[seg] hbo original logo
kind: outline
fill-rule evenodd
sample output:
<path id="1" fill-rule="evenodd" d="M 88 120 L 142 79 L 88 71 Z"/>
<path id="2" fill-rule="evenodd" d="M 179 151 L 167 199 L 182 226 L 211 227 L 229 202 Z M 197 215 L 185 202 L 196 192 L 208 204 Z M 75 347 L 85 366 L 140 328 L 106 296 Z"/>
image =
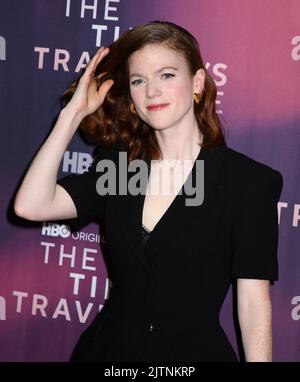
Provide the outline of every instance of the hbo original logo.
<path id="1" fill-rule="evenodd" d="M 60 237 L 65 238 L 69 237 L 71 233 L 70 230 L 69 226 L 65 225 L 60 225 L 56 223 L 48 223 L 44 222 L 43 224 L 42 231 L 42 235 L 50 236 L 55 237 Z"/>

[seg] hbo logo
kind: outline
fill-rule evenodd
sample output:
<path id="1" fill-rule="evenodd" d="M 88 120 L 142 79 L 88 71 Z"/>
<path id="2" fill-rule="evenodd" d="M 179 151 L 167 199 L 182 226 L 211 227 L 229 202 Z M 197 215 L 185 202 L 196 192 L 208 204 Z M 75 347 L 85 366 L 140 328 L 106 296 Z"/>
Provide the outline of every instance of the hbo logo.
<path id="1" fill-rule="evenodd" d="M 69 237 L 71 233 L 70 230 L 69 226 L 65 225 L 61 225 L 53 223 L 45 222 L 43 224 L 42 231 L 42 235 L 44 235 L 56 237 L 61 237 L 65 238 Z"/>

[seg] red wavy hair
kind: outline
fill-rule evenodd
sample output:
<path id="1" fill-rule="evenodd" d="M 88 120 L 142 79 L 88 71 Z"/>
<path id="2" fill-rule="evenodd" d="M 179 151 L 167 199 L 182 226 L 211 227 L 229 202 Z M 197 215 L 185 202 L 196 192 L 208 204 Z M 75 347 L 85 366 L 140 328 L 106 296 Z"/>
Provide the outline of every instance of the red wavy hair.
<path id="1" fill-rule="evenodd" d="M 199 103 L 194 103 L 194 110 L 199 129 L 203 136 L 202 150 L 207 148 L 214 147 L 225 142 L 222 125 L 216 112 L 215 104 L 217 92 L 214 81 L 207 71 L 204 65 L 197 40 L 185 29 L 173 23 L 164 21 L 153 21 L 133 28 L 122 34 L 119 39 L 109 46 L 110 52 L 100 63 L 96 69 L 95 76 L 98 86 L 107 79 L 114 79 L 114 84 L 108 93 L 102 106 L 94 113 L 86 117 L 81 123 L 80 127 L 89 141 L 107 147 L 111 147 L 119 140 L 127 151 L 129 161 L 135 159 L 154 160 L 159 158 L 160 154 L 159 148 L 153 128 L 140 119 L 137 114 L 132 114 L 129 109 L 131 102 L 129 83 L 129 74 L 128 59 L 131 54 L 149 44 L 164 44 L 183 55 L 193 76 L 199 68 L 205 70 L 205 77 L 204 90 Z M 79 78 L 67 89 L 62 98 L 63 104 L 67 103 L 71 98 L 79 81 Z M 101 72 L 106 74 L 100 78 Z"/>

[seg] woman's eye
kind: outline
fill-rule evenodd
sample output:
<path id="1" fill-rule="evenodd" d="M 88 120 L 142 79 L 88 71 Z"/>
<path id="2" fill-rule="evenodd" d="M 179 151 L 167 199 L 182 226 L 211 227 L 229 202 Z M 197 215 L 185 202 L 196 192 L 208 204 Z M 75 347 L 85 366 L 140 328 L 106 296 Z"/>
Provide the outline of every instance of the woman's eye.
<path id="1" fill-rule="evenodd" d="M 133 85 L 140 85 L 138 84 L 142 83 L 142 79 L 138 79 L 134 80 L 130 83 Z"/>
<path id="2" fill-rule="evenodd" d="M 145 81 L 142 79 L 137 79 L 132 81 L 131 80 L 131 85 L 136 86 L 134 85 L 139 85 Z M 174 77 L 175 75 L 171 73 L 164 73 L 163 75 L 162 73 L 162 78 L 166 79 Z"/>
<path id="3" fill-rule="evenodd" d="M 161 76 L 164 78 L 171 78 L 175 76 L 174 74 L 169 73 L 165 73 Z"/>

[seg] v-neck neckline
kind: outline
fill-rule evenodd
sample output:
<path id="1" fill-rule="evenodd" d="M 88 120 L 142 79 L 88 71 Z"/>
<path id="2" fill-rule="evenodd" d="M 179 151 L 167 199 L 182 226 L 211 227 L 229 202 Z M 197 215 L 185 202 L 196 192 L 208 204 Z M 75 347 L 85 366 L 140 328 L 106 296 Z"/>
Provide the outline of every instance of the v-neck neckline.
<path id="1" fill-rule="evenodd" d="M 179 190 L 168 207 L 162 215 L 155 225 L 152 230 L 151 230 L 143 224 L 143 216 L 145 204 L 146 196 L 146 194 L 148 187 L 151 171 L 151 160 L 147 160 L 148 172 L 148 179 L 147 184 L 145 190 L 146 190 L 144 196 L 143 194 L 141 217 L 142 225 L 149 233 L 153 233 L 166 217 L 168 213 L 173 207 L 180 195 L 182 195 L 187 183 L 188 179 L 192 176 L 195 171 L 197 160 L 201 160 L 203 156 L 205 150 L 203 150 L 200 146 L 200 150 L 193 164 L 191 169 L 188 174 L 184 182 Z"/>
<path id="2" fill-rule="evenodd" d="M 183 187 L 189 179 L 192 187 L 181 188 L 182 195 L 177 194 L 172 203 L 157 223 L 149 236 L 146 247 L 143 243 L 141 230 L 142 222 L 143 204 L 145 197 L 145 186 L 146 180 L 141 182 L 142 186 L 141 192 L 136 195 L 130 194 L 120 195 L 116 200 L 117 212 L 121 227 L 128 244 L 137 260 L 141 262 L 147 272 L 150 271 L 148 260 L 153 261 L 159 253 L 162 257 L 164 253 L 159 251 L 178 236 L 181 230 L 193 219 L 199 215 L 199 225 L 206 223 L 201 221 L 201 216 L 205 219 L 204 213 L 218 194 L 219 187 L 221 184 L 221 172 L 222 166 L 226 157 L 225 153 L 226 143 L 224 142 L 213 148 L 204 148 L 202 147 L 190 173 Z M 201 170 L 203 164 L 205 168 L 204 175 L 204 190 L 203 201 L 198 198 L 196 188 L 198 169 Z M 203 163 L 200 162 L 200 168 L 196 166 L 197 160 L 203 160 Z M 141 252 L 147 254 L 147 256 L 141 256 Z M 150 162 L 146 159 L 147 166 Z M 196 204 L 198 199 L 200 204 Z M 186 208 L 192 206 L 194 208 Z"/>

